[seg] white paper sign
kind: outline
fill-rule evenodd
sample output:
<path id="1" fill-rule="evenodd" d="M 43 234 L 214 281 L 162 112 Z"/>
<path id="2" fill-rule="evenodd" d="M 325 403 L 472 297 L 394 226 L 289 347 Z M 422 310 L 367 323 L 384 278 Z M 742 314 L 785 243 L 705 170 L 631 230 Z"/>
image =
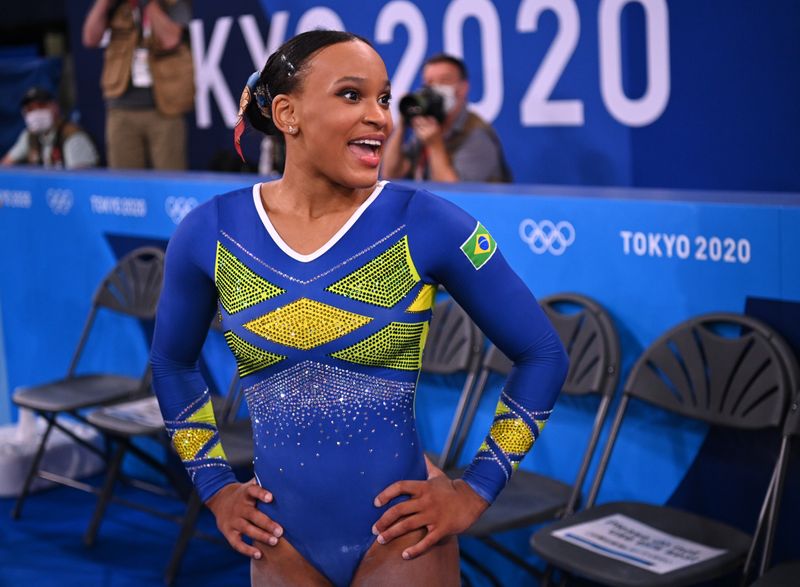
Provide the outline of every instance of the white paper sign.
<path id="1" fill-rule="evenodd" d="M 665 533 L 621 514 L 615 514 L 589 522 L 563 528 L 553 532 L 553 536 L 594 552 L 647 570 L 657 574 L 665 574 L 712 558 L 725 552 L 725 550 L 712 548 Z"/>

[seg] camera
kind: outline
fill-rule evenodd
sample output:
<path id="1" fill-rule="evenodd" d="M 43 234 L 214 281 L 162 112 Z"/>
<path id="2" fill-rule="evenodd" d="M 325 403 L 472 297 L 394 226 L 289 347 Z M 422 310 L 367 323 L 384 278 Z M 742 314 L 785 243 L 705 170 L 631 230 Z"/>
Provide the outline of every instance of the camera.
<path id="1" fill-rule="evenodd" d="M 446 117 L 445 104 L 444 96 L 430 87 L 425 86 L 415 92 L 408 94 L 402 98 L 399 103 L 399 110 L 407 125 L 414 116 L 431 116 L 436 119 L 439 124 L 443 123 Z"/>

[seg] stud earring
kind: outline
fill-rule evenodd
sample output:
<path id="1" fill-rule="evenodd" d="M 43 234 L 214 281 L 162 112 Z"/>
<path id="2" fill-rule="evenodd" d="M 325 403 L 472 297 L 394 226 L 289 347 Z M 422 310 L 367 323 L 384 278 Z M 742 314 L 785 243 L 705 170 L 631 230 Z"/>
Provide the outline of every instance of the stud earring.
<path id="1" fill-rule="evenodd" d="M 296 133 L 296 129 L 292 126 L 288 126 L 288 133 L 292 135 L 293 135 Z"/>

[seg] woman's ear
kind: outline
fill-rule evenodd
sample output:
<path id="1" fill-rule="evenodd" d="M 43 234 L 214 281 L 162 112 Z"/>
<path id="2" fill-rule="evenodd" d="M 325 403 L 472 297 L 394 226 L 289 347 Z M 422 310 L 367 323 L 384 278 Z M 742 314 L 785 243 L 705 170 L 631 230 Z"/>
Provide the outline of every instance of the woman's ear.
<path id="1" fill-rule="evenodd" d="M 274 124 L 282 133 L 292 135 L 297 134 L 299 128 L 297 123 L 293 101 L 290 96 L 283 94 L 279 94 L 273 98 L 272 104 L 273 118 Z"/>

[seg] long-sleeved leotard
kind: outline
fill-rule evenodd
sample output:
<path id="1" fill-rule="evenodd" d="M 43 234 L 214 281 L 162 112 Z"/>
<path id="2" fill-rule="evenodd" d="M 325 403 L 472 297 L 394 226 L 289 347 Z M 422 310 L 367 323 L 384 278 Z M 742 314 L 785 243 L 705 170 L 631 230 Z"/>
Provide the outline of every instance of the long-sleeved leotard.
<path id="1" fill-rule="evenodd" d="M 219 196 L 193 210 L 178 227 L 168 246 L 164 287 L 159 307 L 152 356 L 154 384 L 171 438 L 204 501 L 235 480 L 219 442 L 207 389 L 196 363 L 214 311 L 220 312 L 226 340 L 237 360 L 253 425 L 256 479 L 274 494 L 274 502 L 258 506 L 284 528 L 287 541 L 336 585 L 347 585 L 374 538 L 370 528 L 390 505 L 374 508 L 374 496 L 400 479 L 425 480 L 426 469 L 414 422 L 414 394 L 437 285 L 441 283 L 515 365 L 502 393 L 493 425 L 463 479 L 480 495 L 491 503 L 533 444 L 550 412 L 567 370 L 564 349 L 531 293 L 507 264 L 484 227 L 460 208 L 427 192 L 382 182 L 339 232 L 315 254 L 301 255 L 289 248 L 274 229 L 261 203 L 259 185 Z"/>

